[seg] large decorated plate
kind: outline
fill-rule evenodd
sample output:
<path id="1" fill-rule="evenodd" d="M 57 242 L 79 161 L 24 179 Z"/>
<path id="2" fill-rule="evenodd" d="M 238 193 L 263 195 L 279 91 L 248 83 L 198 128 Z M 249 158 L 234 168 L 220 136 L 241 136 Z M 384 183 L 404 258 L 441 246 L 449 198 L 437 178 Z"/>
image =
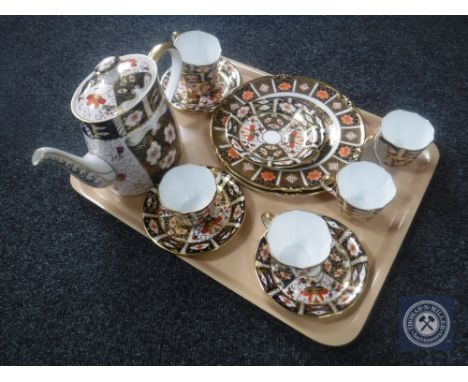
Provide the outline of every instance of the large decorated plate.
<path id="1" fill-rule="evenodd" d="M 311 194 L 321 191 L 320 178 L 325 175 L 334 175 L 345 165 L 360 158 L 363 144 L 365 140 L 365 131 L 361 116 L 348 98 L 342 95 L 334 88 L 320 81 L 308 77 L 298 76 L 279 75 L 261 77 L 242 85 L 221 103 L 220 107 L 215 110 L 211 126 L 211 137 L 220 161 L 236 178 L 247 186 L 259 190 L 263 190 L 278 194 L 299 193 Z M 288 168 L 247 160 L 241 149 L 230 141 L 228 130 L 232 124 L 231 120 L 248 115 L 254 106 L 260 101 L 279 98 L 287 100 L 293 108 L 297 104 L 305 104 L 316 110 L 315 115 L 320 118 L 324 126 L 337 126 L 329 129 L 332 136 L 326 139 L 318 157 L 310 163 L 300 164 L 296 167 Z"/>
<path id="2" fill-rule="evenodd" d="M 211 210 L 209 218 L 200 224 L 192 225 L 185 219 L 172 213 L 161 205 L 157 188 L 151 189 L 146 196 L 143 208 L 143 223 L 148 234 L 154 243 L 165 250 L 178 255 L 198 255 L 216 250 L 229 241 L 240 228 L 245 216 L 245 198 L 241 189 L 231 175 L 224 172 L 217 168 L 209 167 L 216 179 L 217 189 L 214 205 Z"/>
<path id="3" fill-rule="evenodd" d="M 328 258 L 321 265 L 307 273 L 299 273 L 291 268 L 276 262 L 270 253 L 268 244 L 264 234 L 259 243 L 255 260 L 256 272 L 262 289 L 281 306 L 288 310 L 301 315 L 309 315 L 317 317 L 324 317 L 341 313 L 354 304 L 363 291 L 367 280 L 368 272 L 368 259 L 361 244 L 354 233 L 336 220 L 323 216 L 329 227 L 332 238 L 333 247 Z"/>

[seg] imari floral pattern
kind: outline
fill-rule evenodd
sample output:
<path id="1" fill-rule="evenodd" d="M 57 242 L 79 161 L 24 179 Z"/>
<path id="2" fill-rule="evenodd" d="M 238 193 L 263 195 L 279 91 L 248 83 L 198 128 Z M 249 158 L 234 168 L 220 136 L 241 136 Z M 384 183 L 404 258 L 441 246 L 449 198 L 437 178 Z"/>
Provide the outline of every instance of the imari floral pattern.
<path id="1" fill-rule="evenodd" d="M 183 76 L 185 85 L 191 98 L 195 100 L 199 97 L 212 93 L 216 87 L 217 83 L 218 67 L 218 61 L 210 65 L 193 65 L 184 62 L 182 66 L 182 76 Z"/>
<path id="2" fill-rule="evenodd" d="M 359 241 L 353 232 L 337 221 L 327 217 L 323 217 L 327 223 L 331 232 L 333 245 L 329 257 L 320 265 L 318 270 L 314 269 L 308 273 L 294 270 L 275 261 L 271 256 L 265 236 L 261 238 L 257 251 L 255 264 L 257 276 L 264 291 L 279 304 L 289 311 L 302 315 L 309 315 L 317 317 L 324 317 L 340 313 L 351 306 L 363 292 L 368 277 L 368 259 Z"/>
<path id="3" fill-rule="evenodd" d="M 188 72 L 183 73 L 177 89 L 172 100 L 172 105 L 178 109 L 182 110 L 199 111 L 204 112 L 213 110 L 219 105 L 220 101 L 230 93 L 234 89 L 240 85 L 241 81 L 241 77 L 239 72 L 231 62 L 226 59 L 221 58 L 218 63 L 215 71 L 210 74 L 212 76 L 216 76 L 214 81 L 209 82 L 205 81 L 197 83 L 199 80 L 198 72 L 195 72 L 195 78 Z M 163 75 L 162 82 L 163 88 L 166 88 L 170 75 L 170 70 Z M 205 77 L 209 75 L 204 73 Z"/>
<path id="4" fill-rule="evenodd" d="M 167 110 L 163 115 L 157 118 L 157 112 L 149 119 L 147 124 L 134 134 L 130 134 L 126 140 L 126 143 L 129 149 L 138 160 L 152 180 L 157 183 L 167 171 L 177 163 L 180 157 L 180 150 L 177 130 L 173 118 Z"/>
<path id="5" fill-rule="evenodd" d="M 274 98 L 250 102 L 248 106 L 242 106 L 234 112 L 226 113 L 226 128 L 227 140 L 234 150 L 244 159 L 271 168 L 280 168 L 295 167 L 309 163 L 317 163 L 332 147 L 333 140 L 339 135 L 330 130 L 338 128 L 322 110 L 314 104 L 290 98 Z M 324 147 L 325 143 L 329 147 Z"/>
<path id="6" fill-rule="evenodd" d="M 154 188 L 149 191 L 145 199 L 143 210 L 143 221 L 147 232 L 155 244 L 172 253 L 180 255 L 197 255 L 216 250 L 230 239 L 239 229 L 243 221 L 245 213 L 245 197 L 237 183 L 227 174 L 216 168 L 210 168 L 215 177 L 218 188 L 214 204 L 209 213 L 207 219 L 194 224 L 190 223 L 187 218 L 175 214 L 161 206 L 157 190 Z"/>
<path id="7" fill-rule="evenodd" d="M 111 164 L 116 174 L 116 180 L 113 186 L 114 190 L 121 195 L 133 195 L 145 192 L 152 187 L 153 181 L 125 143 L 125 138 L 117 138 L 110 141 L 96 140 L 85 136 L 87 146 L 90 153 L 96 153 L 109 164 Z"/>
<path id="8" fill-rule="evenodd" d="M 109 57 L 100 62 L 95 70 L 78 88 L 72 101 L 72 109 L 76 116 L 81 119 L 82 126 L 89 152 L 100 157 L 110 164 L 116 173 L 116 181 L 112 186 L 115 191 L 122 195 L 133 195 L 145 192 L 152 186 L 153 182 L 158 182 L 167 170 L 177 164 L 180 156 L 179 140 L 176 125 L 165 98 L 161 94 L 162 90 L 155 74 L 155 64 L 149 57 L 142 55 L 128 55 L 120 57 Z"/>
<path id="9" fill-rule="evenodd" d="M 219 158 L 223 164 L 236 178 L 247 186 L 260 191 L 282 195 L 305 194 L 312 194 L 321 191 L 320 178 L 325 175 L 334 175 L 349 162 L 359 160 L 365 138 L 364 124 L 360 115 L 349 99 L 327 84 L 311 78 L 299 76 L 278 75 L 261 77 L 245 84 L 236 89 L 233 94 L 223 100 L 222 105 L 216 109 L 212 120 L 211 131 L 212 140 Z M 242 149 L 241 145 L 231 144 L 228 131 L 235 124 L 233 116 L 244 119 L 252 112 L 252 105 L 266 99 L 287 99 L 292 106 L 301 103 L 314 110 L 325 127 L 330 126 L 328 119 L 336 125 L 336 129 L 332 130 L 335 135 L 336 143 L 330 144 L 325 138 L 325 144 L 320 151 L 320 156 L 314 161 L 291 168 L 279 168 L 250 160 L 241 155 Z M 246 162 L 251 163 L 249 167 L 244 166 Z"/>
<path id="10" fill-rule="evenodd" d="M 132 56 L 112 57 L 106 58 L 99 63 L 93 73 L 81 84 L 76 98 L 73 107 L 78 117 L 84 120 L 96 123 L 111 119 L 120 114 L 123 108 L 127 110 L 131 109 L 139 100 L 139 96 L 155 82 L 155 75 L 154 71 L 149 63 L 149 58 L 139 55 Z"/>

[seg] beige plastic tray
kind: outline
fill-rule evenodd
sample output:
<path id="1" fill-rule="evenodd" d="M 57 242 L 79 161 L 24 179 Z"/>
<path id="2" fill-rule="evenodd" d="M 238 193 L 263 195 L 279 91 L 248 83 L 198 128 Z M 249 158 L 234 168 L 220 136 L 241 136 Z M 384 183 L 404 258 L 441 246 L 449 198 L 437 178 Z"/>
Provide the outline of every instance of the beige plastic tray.
<path id="1" fill-rule="evenodd" d="M 332 346 L 340 346 L 348 343 L 357 337 L 364 325 L 382 287 L 435 170 L 439 157 L 438 148 L 433 144 L 410 166 L 390 169 L 394 177 L 398 190 L 396 198 L 383 212 L 368 223 L 354 223 L 341 216 L 336 201 L 326 194 L 292 198 L 284 198 L 263 194 L 244 187 L 247 211 L 245 221 L 238 234 L 217 252 L 205 254 L 198 257 L 180 257 L 180 258 L 283 322 L 317 342 Z M 265 230 L 260 220 L 261 212 L 268 210 L 275 214 L 292 209 L 302 209 L 329 216 L 342 222 L 354 231 L 361 241 L 369 257 L 369 274 L 366 288 L 355 304 L 341 315 L 320 319 L 308 316 L 300 316 L 290 312 L 280 306 L 262 291 L 256 276 L 254 258 L 258 242 Z M 195 113 L 185 113 L 174 111 L 184 146 L 184 153 L 181 161 L 215 166 L 219 166 L 210 138 L 210 122 L 211 114 Z M 132 197 L 120 197 L 108 189 L 99 189 L 90 187 L 71 176 L 71 185 L 78 193 L 148 238 L 141 218 L 144 195 Z M 380 117 L 361 110 L 367 133 L 374 134 L 380 125 Z M 240 63 L 234 62 L 241 72 L 244 82 L 268 74 Z M 155 254 L 162 254 L 155 247 Z"/>

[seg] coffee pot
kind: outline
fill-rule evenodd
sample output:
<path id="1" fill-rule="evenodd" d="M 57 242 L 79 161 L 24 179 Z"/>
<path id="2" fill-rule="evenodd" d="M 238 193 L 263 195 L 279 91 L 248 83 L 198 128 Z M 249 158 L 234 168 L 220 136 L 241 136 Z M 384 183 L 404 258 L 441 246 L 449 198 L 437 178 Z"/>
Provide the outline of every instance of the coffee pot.
<path id="1" fill-rule="evenodd" d="M 34 166 L 48 159 L 58 164 L 82 181 L 94 187 L 104 187 L 111 186 L 113 191 L 123 196 L 140 194 L 149 190 L 155 182 L 158 182 L 167 170 L 176 165 L 180 157 L 180 150 L 178 130 L 168 106 L 168 100 L 172 99 L 181 75 L 182 61 L 178 51 L 171 43 L 163 43 L 154 47 L 148 56 L 140 54 L 130 54 L 118 57 L 107 57 L 98 64 L 95 69 L 77 88 L 71 100 L 71 111 L 81 124 L 88 151 L 83 158 L 61 150 L 48 147 L 39 148 L 33 153 L 32 160 Z M 170 80 L 164 92 L 159 81 L 157 62 L 164 52 L 170 53 L 172 63 Z"/>

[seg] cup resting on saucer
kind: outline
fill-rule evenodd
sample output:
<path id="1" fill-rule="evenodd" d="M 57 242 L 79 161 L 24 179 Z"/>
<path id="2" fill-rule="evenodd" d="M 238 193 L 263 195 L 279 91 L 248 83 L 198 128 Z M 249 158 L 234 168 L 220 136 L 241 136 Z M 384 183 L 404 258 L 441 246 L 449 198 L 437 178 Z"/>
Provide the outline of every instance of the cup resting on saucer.
<path id="1" fill-rule="evenodd" d="M 286 212 L 276 216 L 269 212 L 264 212 L 261 218 L 263 223 L 268 230 L 266 237 L 273 258 L 280 264 L 300 274 L 311 274 L 320 273 L 320 264 L 326 260 L 330 253 L 332 245 L 332 238 L 326 222 L 318 215 L 304 211 L 295 210 Z"/>
<path id="2" fill-rule="evenodd" d="M 181 219 L 186 219 L 192 224 L 197 224 L 203 222 L 209 215 L 214 202 L 214 198 L 217 190 L 216 182 L 213 174 L 207 167 L 193 164 L 186 164 L 175 167 L 167 172 L 163 177 L 159 185 L 159 195 L 162 206 L 173 213 Z"/>

